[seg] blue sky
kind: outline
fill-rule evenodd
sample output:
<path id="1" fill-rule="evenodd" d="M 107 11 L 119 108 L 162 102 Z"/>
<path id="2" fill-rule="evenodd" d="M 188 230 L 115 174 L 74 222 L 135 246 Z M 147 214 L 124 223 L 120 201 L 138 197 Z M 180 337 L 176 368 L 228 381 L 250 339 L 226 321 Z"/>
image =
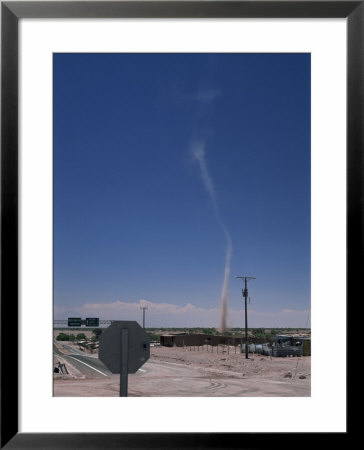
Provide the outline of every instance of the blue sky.
<path id="1" fill-rule="evenodd" d="M 309 326 L 310 292 L 310 54 L 54 54 L 54 312 L 57 319 L 73 316 L 142 321 L 141 305 L 148 305 L 146 326 L 220 326 L 222 293 L 227 262 L 227 326 L 244 327 L 242 282 L 234 276 L 247 275 L 257 277 L 249 285 L 249 327 Z M 233 252 L 227 259 L 228 246 Z"/>

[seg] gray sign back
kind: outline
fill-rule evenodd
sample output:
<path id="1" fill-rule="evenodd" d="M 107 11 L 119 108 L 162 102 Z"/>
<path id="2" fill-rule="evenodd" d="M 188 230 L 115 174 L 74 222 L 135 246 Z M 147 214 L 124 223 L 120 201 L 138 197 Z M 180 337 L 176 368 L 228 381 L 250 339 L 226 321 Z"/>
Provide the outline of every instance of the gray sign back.
<path id="1" fill-rule="evenodd" d="M 115 321 L 100 335 L 99 350 L 99 358 L 112 373 L 119 374 L 121 366 L 121 329 L 128 329 L 128 373 L 131 374 L 136 372 L 150 357 L 150 342 L 148 334 L 145 331 L 136 321 Z"/>

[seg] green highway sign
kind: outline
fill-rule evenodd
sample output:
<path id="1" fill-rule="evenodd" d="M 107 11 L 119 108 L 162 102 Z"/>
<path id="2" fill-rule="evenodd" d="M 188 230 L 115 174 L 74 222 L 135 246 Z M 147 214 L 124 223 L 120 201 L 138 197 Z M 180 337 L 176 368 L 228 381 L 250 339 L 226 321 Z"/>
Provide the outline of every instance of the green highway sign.
<path id="1" fill-rule="evenodd" d="M 86 318 L 86 326 L 89 327 L 99 327 L 99 318 Z"/>
<path id="2" fill-rule="evenodd" d="M 68 327 L 81 327 L 82 320 L 80 319 L 82 318 L 68 318 Z"/>

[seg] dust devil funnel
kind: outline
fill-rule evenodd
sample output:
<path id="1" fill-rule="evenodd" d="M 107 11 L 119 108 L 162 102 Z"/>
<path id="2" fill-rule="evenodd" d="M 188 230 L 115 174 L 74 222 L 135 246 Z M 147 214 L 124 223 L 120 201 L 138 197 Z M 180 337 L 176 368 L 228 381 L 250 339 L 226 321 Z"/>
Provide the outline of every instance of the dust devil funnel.
<path id="1" fill-rule="evenodd" d="M 226 323 L 227 315 L 227 296 L 230 268 L 230 263 L 232 255 L 232 243 L 230 235 L 223 222 L 220 216 L 217 204 L 215 193 L 214 185 L 208 171 L 205 156 L 205 146 L 204 142 L 196 142 L 191 147 L 191 151 L 194 159 L 198 162 L 203 183 L 206 190 L 210 197 L 213 207 L 215 217 L 224 233 L 227 243 L 225 258 L 225 264 L 224 277 L 221 296 L 221 331 L 224 332 L 227 327 Z"/>

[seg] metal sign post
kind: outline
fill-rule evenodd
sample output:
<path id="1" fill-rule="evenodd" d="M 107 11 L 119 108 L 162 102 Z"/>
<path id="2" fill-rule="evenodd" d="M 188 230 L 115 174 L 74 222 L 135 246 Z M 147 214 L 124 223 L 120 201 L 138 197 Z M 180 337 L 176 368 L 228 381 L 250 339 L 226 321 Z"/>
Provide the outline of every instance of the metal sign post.
<path id="1" fill-rule="evenodd" d="M 120 365 L 120 397 L 127 397 L 128 381 L 128 329 L 124 328 L 121 329 L 120 338 L 121 339 L 120 346 L 121 350 Z"/>

